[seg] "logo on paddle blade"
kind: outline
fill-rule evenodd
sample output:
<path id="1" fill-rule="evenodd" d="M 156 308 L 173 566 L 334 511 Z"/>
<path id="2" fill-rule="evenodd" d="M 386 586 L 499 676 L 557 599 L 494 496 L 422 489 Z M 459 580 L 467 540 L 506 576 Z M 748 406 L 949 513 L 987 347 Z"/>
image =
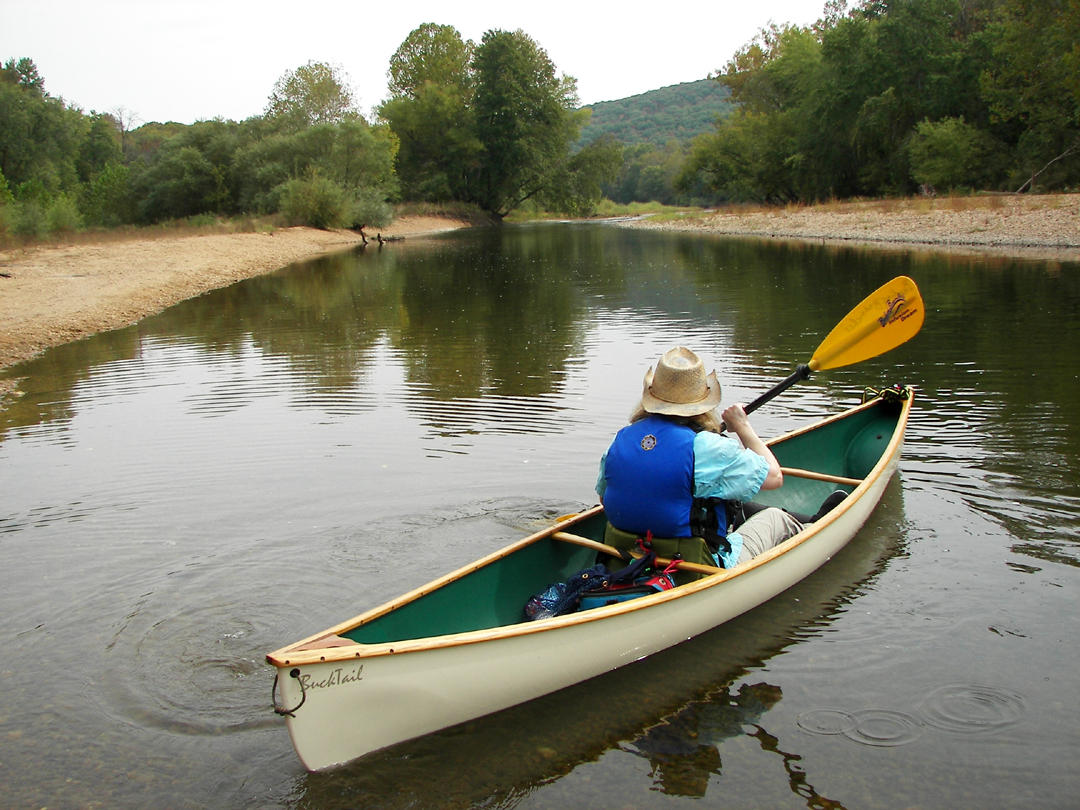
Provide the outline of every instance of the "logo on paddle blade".
<path id="1" fill-rule="evenodd" d="M 896 321 L 902 321 L 915 314 L 916 310 L 908 309 L 906 300 L 903 294 L 898 294 L 893 298 L 888 300 L 887 305 L 887 309 L 884 315 L 877 319 L 883 328 L 889 324 Z"/>

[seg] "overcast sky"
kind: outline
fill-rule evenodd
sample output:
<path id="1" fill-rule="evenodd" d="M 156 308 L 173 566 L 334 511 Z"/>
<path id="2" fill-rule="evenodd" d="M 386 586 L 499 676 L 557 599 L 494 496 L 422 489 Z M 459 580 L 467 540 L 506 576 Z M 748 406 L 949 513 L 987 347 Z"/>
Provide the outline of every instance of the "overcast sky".
<path id="1" fill-rule="evenodd" d="M 489 2 L 406 0 L 372 3 L 361 0 L 258 0 L 0 0 L 0 61 L 28 56 L 35 61 L 48 93 L 90 112 L 124 111 L 138 123 L 169 120 L 184 123 L 216 118 L 239 120 L 261 114 L 277 79 L 308 61 L 327 62 L 341 70 L 365 114 L 386 98 L 386 73 L 390 57 L 412 29 L 425 22 L 453 25 L 466 38 L 478 42 L 488 29 L 523 30 L 544 48 L 560 73 L 576 77 L 582 104 L 617 99 L 673 84 L 700 79 L 719 68 L 769 21 L 805 25 L 820 17 L 825 0 L 729 0 L 629 3 L 551 0 Z"/>

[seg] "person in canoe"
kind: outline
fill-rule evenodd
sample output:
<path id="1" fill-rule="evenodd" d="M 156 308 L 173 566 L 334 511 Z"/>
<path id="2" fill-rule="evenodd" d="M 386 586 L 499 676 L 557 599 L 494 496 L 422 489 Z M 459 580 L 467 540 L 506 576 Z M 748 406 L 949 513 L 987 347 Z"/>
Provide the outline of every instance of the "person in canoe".
<path id="1" fill-rule="evenodd" d="M 642 397 L 628 425 L 619 430 L 601 460 L 596 489 L 608 519 L 605 542 L 626 551 L 646 541 L 659 556 L 730 568 L 747 561 L 798 533 L 811 518 L 795 515 L 776 507 L 758 508 L 750 502 L 762 490 L 778 489 L 784 482 L 779 462 L 751 425 L 742 404 L 731 404 L 718 414 L 722 391 L 714 370 L 707 375 L 702 360 L 689 348 L 677 347 L 667 351 L 645 375 Z M 682 582 L 694 576 L 680 574 Z"/>

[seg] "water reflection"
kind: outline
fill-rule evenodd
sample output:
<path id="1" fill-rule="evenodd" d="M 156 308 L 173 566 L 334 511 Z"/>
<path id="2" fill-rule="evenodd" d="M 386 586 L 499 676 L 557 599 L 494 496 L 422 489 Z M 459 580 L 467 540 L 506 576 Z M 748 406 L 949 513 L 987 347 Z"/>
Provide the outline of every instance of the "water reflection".
<path id="1" fill-rule="evenodd" d="M 710 695 L 704 700 L 694 702 L 675 715 L 653 726 L 643 735 L 624 745 L 624 749 L 648 760 L 650 764 L 650 775 L 661 792 L 672 795 L 704 797 L 711 777 L 721 773 L 721 760 L 717 745 L 727 738 L 747 734 L 747 725 L 756 729 L 748 735 L 763 740 L 765 733 L 760 725 L 763 715 L 782 698 L 782 689 L 765 683 L 742 684 L 735 692 L 728 686 L 721 695 Z M 775 748 L 775 738 L 771 738 L 769 746 Z"/>
<path id="2" fill-rule="evenodd" d="M 852 304 L 885 278 L 906 273 L 918 279 L 930 312 L 922 334 L 891 356 L 821 376 L 825 392 L 884 373 L 881 383 L 914 382 L 935 406 L 917 426 L 926 447 L 914 479 L 940 491 L 950 491 L 1018 536 L 1017 553 L 1076 565 L 1080 507 L 1072 460 L 1080 455 L 1080 399 L 1072 395 L 1080 373 L 1077 338 L 1063 328 L 1080 312 L 1080 278 L 1058 267 L 969 257 L 877 253 L 870 259 L 830 248 L 656 235 L 580 226 L 540 226 L 459 234 L 330 256 L 203 296 L 130 328 L 66 345 L 5 374 L 22 378 L 23 395 L 0 414 L 0 441 L 16 428 L 29 426 L 52 442 L 65 442 L 78 410 L 160 387 L 186 387 L 180 408 L 204 419 L 277 404 L 339 420 L 381 408 L 396 408 L 424 429 L 429 453 L 467 453 L 482 433 L 559 434 L 588 423 L 583 389 L 607 409 L 617 394 L 629 398 L 624 370 L 644 368 L 661 337 L 711 350 L 728 391 L 756 393 L 802 361 Z M 823 400 L 809 394 L 790 403 L 791 413 L 813 415 Z M 1032 512 L 1052 515 L 1052 520 L 1030 521 Z"/>
<path id="3" fill-rule="evenodd" d="M 932 805 L 950 797 L 968 805 L 1038 794 L 1045 805 L 1076 793 L 1069 775 L 1044 764 L 1074 747 L 1075 660 L 1060 642 L 1074 635 L 1080 524 L 1078 495 L 1080 338 L 1069 327 L 1080 308 L 1080 267 L 638 233 L 597 226 L 552 225 L 455 234 L 328 257 L 199 297 L 134 326 L 57 348 L 6 373 L 25 392 L 0 412 L 1 625 L 12 664 L 0 670 L 8 702 L 0 717 L 0 776 L 14 805 L 172 803 L 335 806 L 549 806 L 646 804 L 661 791 L 764 806 L 833 801 L 853 806 Z M 929 311 L 922 333 L 891 355 L 819 375 L 769 404 L 754 418 L 762 435 L 775 435 L 852 402 L 863 386 L 913 382 L 919 391 L 898 483 L 852 547 L 805 584 L 716 633 L 559 695 L 383 752 L 338 773 L 306 776 L 271 713 L 264 651 L 332 624 L 516 539 L 543 520 L 591 503 L 596 460 L 629 411 L 645 368 L 674 343 L 689 344 L 716 363 L 727 399 L 750 399 L 790 372 L 865 293 L 901 272 L 917 279 Z M 876 711 L 875 738 L 887 711 L 924 719 L 929 729 L 886 762 L 872 743 L 810 731 L 796 721 L 826 710 L 854 719 Z M 728 736 L 751 702 L 780 692 L 784 698 Z M 983 746 L 965 724 L 994 724 L 994 746 Z M 155 768 L 124 779 L 146 755 L 152 739 Z M 964 789 L 953 786 L 966 758 L 972 762 Z"/>
<path id="4" fill-rule="evenodd" d="M 146 375 L 148 363 L 228 363 L 220 379 L 191 402 L 207 416 L 241 408 L 274 392 L 285 393 L 292 407 L 344 412 L 372 407 L 388 393 L 377 389 L 378 369 L 389 361 L 401 366 L 399 401 L 439 434 L 451 435 L 505 423 L 521 403 L 560 396 L 588 349 L 590 337 L 611 313 L 624 313 L 644 334 L 656 328 L 693 335 L 705 329 L 727 337 L 719 364 L 731 372 L 750 365 L 763 375 L 782 375 L 809 355 L 820 339 L 879 279 L 902 273 L 918 277 L 931 312 L 926 332 L 880 368 L 918 369 L 918 383 L 933 396 L 952 399 L 959 423 L 938 425 L 953 441 L 987 451 L 985 429 L 1034 436 L 1049 454 L 1042 471 L 1060 470 L 1080 449 L 1077 431 L 1063 428 L 1080 420 L 1080 402 L 1070 394 L 1080 368 L 1071 340 L 1042 340 L 1042 327 L 1068 323 L 1080 308 L 1080 287 L 1073 274 L 1058 275 L 1015 263 L 988 271 L 975 259 L 882 254 L 854 266 L 848 253 L 824 248 L 665 236 L 649 239 L 618 230 L 563 226 L 554 239 L 549 226 L 463 234 L 332 256 L 203 296 L 135 326 L 60 348 L 6 376 L 30 375 L 25 397 L 6 411 L 0 428 L 70 419 L 74 389 L 98 368 L 109 374 L 125 362 L 133 374 Z M 468 403 L 501 404 L 510 406 L 491 421 L 468 415 Z M 179 360 L 166 350 L 180 336 L 192 356 Z M 991 452 L 995 462 L 1015 471 L 1015 453 Z M 1045 484 L 1058 489 L 1061 483 L 1052 474 Z"/>

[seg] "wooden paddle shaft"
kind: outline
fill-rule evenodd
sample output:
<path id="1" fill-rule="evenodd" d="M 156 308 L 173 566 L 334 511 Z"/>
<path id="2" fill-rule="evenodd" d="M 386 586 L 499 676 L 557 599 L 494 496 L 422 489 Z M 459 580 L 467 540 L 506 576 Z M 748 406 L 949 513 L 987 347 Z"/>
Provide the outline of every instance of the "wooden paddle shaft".
<path id="1" fill-rule="evenodd" d="M 555 539 L 585 547 L 617 557 L 623 558 L 623 553 L 618 549 L 610 545 L 603 543 L 578 535 L 562 531 L 558 531 L 550 535 Z M 674 563 L 679 570 L 695 573 L 708 574 L 722 573 L 725 569 L 681 560 L 673 560 L 665 558 L 657 557 L 656 564 L 665 567 Z M 642 555 L 630 553 L 636 558 Z"/>

